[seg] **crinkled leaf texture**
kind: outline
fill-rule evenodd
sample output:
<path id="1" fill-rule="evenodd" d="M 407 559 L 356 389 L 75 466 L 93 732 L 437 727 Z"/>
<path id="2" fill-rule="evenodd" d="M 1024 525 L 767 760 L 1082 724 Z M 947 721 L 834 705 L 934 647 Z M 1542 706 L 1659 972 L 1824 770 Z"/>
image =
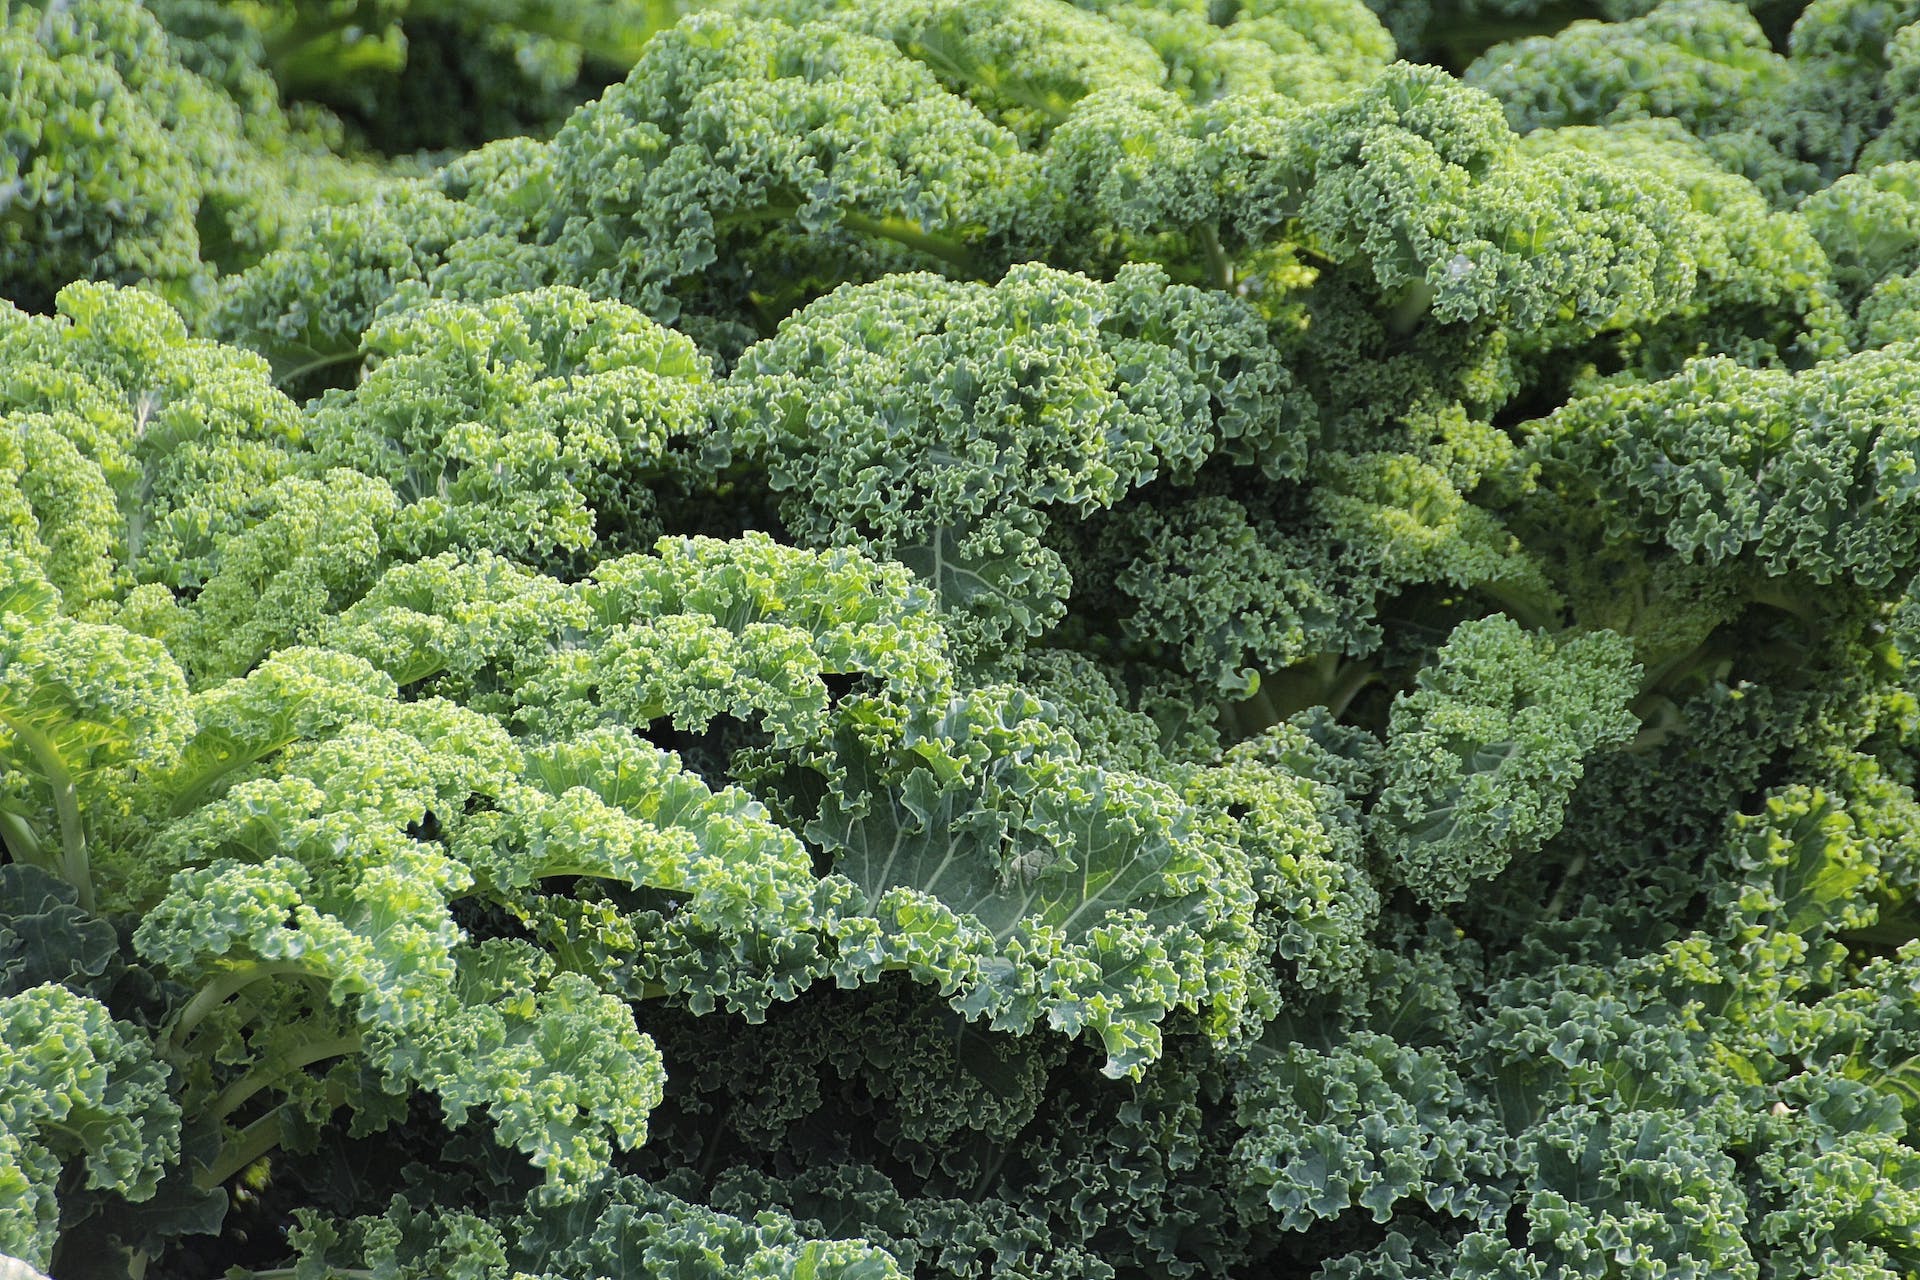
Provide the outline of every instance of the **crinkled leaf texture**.
<path id="1" fill-rule="evenodd" d="M 65 1169 L 75 1161 L 84 1171 L 84 1186 L 110 1190 L 135 1201 L 152 1197 L 166 1169 L 179 1157 L 181 1112 L 168 1089 L 169 1069 L 155 1059 L 151 1038 L 140 1028 L 114 1020 L 103 1005 L 56 985 L 46 984 L 0 998 L 0 1191 L 0 1250 L 45 1267 L 56 1243 L 60 1209 L 55 1197 Z"/>
<path id="2" fill-rule="evenodd" d="M 1007 1030 L 1023 1031 L 1043 1020 L 1055 1029 L 1101 1037 L 1110 1075 L 1139 1075 L 1161 1050 L 1160 1023 L 1176 1009 L 1193 1010 L 1223 1032 L 1241 1016 L 1253 946 L 1251 875 L 1238 851 L 1193 828 L 1178 793 L 1152 779 L 1083 763 L 1044 705 L 1011 689 L 988 690 L 956 705 L 935 740 L 949 761 L 916 761 L 889 775 L 883 762 L 850 760 L 845 788 L 828 796 L 809 831 L 873 905 L 871 917 L 845 917 L 838 926 L 840 980 L 860 981 L 885 968 L 903 968 L 950 994 L 955 1008 Z"/>

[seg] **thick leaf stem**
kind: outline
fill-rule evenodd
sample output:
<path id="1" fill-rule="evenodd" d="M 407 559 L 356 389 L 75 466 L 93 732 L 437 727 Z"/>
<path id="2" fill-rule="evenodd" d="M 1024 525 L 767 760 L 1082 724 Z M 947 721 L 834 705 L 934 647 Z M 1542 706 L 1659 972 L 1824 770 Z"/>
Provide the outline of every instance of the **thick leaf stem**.
<path id="1" fill-rule="evenodd" d="M 1233 292 L 1236 283 L 1233 265 L 1225 252 L 1214 224 L 1209 222 L 1200 224 L 1196 233 L 1204 254 L 1209 275 L 1215 287 L 1228 292 Z"/>
<path id="2" fill-rule="evenodd" d="M 81 908 L 91 913 L 95 904 L 86 836 L 75 779 L 50 738 L 33 726 L 0 715 L 0 720 L 31 755 L 42 771 L 50 788 L 60 831 L 61 849 L 56 870 L 60 876 L 75 888 Z"/>
<path id="3" fill-rule="evenodd" d="M 298 380 L 316 372 L 341 365 L 360 358 L 362 354 L 359 346 L 343 351 L 315 356 L 293 365 L 275 366 L 275 386 L 286 388 Z"/>
<path id="4" fill-rule="evenodd" d="M 198 991 L 182 1009 L 161 1039 L 159 1047 L 162 1057 L 170 1057 L 179 1050 L 193 1030 L 232 996 L 256 982 L 278 976 L 301 975 L 310 971 L 297 961 L 250 964 L 223 972 Z"/>
<path id="5" fill-rule="evenodd" d="M 285 1137 L 284 1120 L 281 1107 L 275 1109 L 249 1125 L 224 1147 L 212 1166 L 195 1173 L 194 1182 L 202 1191 L 217 1188 L 233 1176 L 279 1146 Z"/>
<path id="6" fill-rule="evenodd" d="M 1400 338 L 1410 334 L 1427 315 L 1434 301 L 1434 289 L 1424 279 L 1408 284 L 1388 305 L 1385 322 L 1388 332 Z"/>
<path id="7" fill-rule="evenodd" d="M 267 1060 L 231 1084 L 218 1095 L 209 1109 L 211 1119 L 223 1121 L 255 1096 L 291 1073 L 318 1062 L 355 1053 L 362 1047 L 362 1036 L 356 1032 L 315 1039 Z"/>
<path id="8" fill-rule="evenodd" d="M 874 217 L 853 211 L 846 211 L 841 214 L 841 222 L 850 230 L 890 240 L 903 246 L 949 263 L 968 275 L 977 277 L 982 274 L 973 254 L 958 241 L 928 232 L 915 223 L 899 217 Z"/>
<path id="9" fill-rule="evenodd" d="M 212 1165 L 198 1171 L 193 1178 L 195 1186 L 203 1190 L 214 1189 L 280 1146 L 286 1137 L 287 1105 L 283 1103 L 235 1134 L 224 1146 Z M 328 1085 L 324 1100 L 332 1107 L 337 1108 L 346 1102 L 346 1091 L 337 1085 Z"/>
<path id="10" fill-rule="evenodd" d="M 11 853 L 15 861 L 46 868 L 45 852 L 37 835 L 21 814 L 0 810 L 0 840 Z"/>

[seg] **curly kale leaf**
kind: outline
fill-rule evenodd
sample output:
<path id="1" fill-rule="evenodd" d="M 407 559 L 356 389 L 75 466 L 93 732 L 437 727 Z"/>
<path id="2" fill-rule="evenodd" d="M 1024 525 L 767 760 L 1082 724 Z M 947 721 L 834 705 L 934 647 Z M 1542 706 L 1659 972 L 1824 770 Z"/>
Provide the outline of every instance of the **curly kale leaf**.
<path id="1" fill-rule="evenodd" d="M 179 1157 L 181 1111 L 169 1091 L 169 1069 L 154 1058 L 152 1041 L 143 1031 L 113 1019 L 103 1005 L 51 983 L 0 997 L 0 1186 L 9 1192 L 0 1202 L 0 1251 L 46 1267 L 56 1242 L 61 1208 L 55 1198 L 69 1163 L 81 1162 L 85 1187 L 109 1190 L 135 1202 L 153 1196 L 163 1173 Z"/>
<path id="2" fill-rule="evenodd" d="M 1408 887 L 1433 904 L 1457 901 L 1472 891 L 1472 881 L 1496 876 L 1512 859 L 1536 851 L 1557 833 L 1588 756 L 1629 739 L 1639 726 L 1628 705 L 1638 691 L 1638 673 L 1626 640 L 1602 631 L 1557 643 L 1499 615 L 1458 626 L 1410 691 L 1395 700 L 1388 729 L 1385 783 L 1368 828 Z"/>
<path id="3" fill-rule="evenodd" d="M 1059 556 L 1045 544 L 1046 521 L 1112 506 L 1158 476 L 1187 479 L 1209 458 L 1223 455 L 1286 476 L 1302 470 L 1309 413 L 1250 310 L 1216 295 L 1172 284 L 1150 267 L 1127 267 L 1109 284 L 1036 266 L 1016 267 L 995 287 L 909 274 L 839 291 L 790 318 L 775 337 L 746 351 L 730 379 L 726 418 L 735 452 L 765 470 L 790 528 L 805 541 L 861 545 L 906 563 L 932 582 L 963 646 L 996 652 L 1058 619 L 1069 587 Z"/>

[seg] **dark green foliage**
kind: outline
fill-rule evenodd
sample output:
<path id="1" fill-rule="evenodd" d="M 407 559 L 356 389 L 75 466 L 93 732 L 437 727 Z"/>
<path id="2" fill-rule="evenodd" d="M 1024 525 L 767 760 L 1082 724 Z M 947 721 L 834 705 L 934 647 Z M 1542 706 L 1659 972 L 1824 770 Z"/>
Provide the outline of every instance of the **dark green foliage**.
<path id="1" fill-rule="evenodd" d="M 1920 11 L 1904 0 L 1604 0 L 1245 0 L 729 0 L 685 17 L 656 0 L 21 0 L 0 10 L 0 602 L 0 1249 L 63 1280 L 442 1280 L 1120 1280 L 1908 1279 L 1920 1271 L 1920 119 Z"/>

